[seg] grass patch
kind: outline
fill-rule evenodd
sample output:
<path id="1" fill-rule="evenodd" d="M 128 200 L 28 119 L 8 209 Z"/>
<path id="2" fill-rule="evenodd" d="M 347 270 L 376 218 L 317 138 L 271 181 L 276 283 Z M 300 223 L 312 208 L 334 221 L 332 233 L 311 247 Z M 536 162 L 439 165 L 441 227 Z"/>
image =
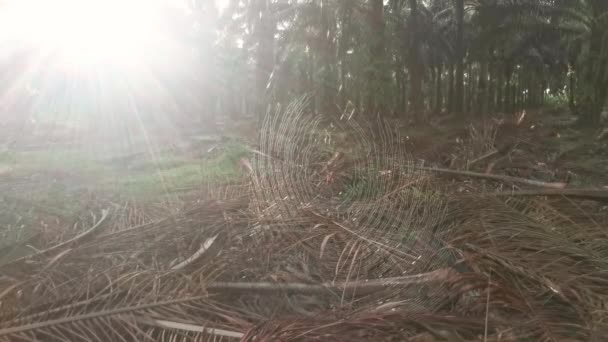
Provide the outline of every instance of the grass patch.
<path id="1" fill-rule="evenodd" d="M 0 153 L 0 166 L 9 166 L 14 165 L 16 161 L 16 157 L 14 152 L 8 151 L 3 151 L 1 152 Z"/>
<path id="2" fill-rule="evenodd" d="M 182 190 L 210 183 L 218 183 L 232 181 L 239 177 L 238 169 L 234 166 L 224 164 L 217 161 L 210 161 L 208 162 L 193 162 L 170 168 L 158 168 L 136 173 L 131 173 L 119 178 L 115 185 L 115 192 L 138 197 L 142 195 L 150 196 L 163 194 L 168 192 Z"/>
<path id="3" fill-rule="evenodd" d="M 14 152 L 11 161 L 15 174 L 22 174 L 22 175 L 47 172 L 53 170 L 62 171 L 69 173 L 83 175 L 95 175 L 100 176 L 103 172 L 108 170 L 108 166 L 96 159 L 90 154 L 80 150 L 58 149 L 58 150 Z"/>
<path id="4" fill-rule="evenodd" d="M 204 157 L 198 158 L 176 153 L 161 153 L 154 156 L 140 155 L 136 161 L 127 166 L 118 162 L 106 161 L 110 158 L 96 160 L 91 155 L 79 150 L 63 150 L 59 149 L 15 152 L 11 151 L 0 154 L 0 167 L 10 168 L 10 177 L 20 181 L 4 185 L 0 198 L 0 263 L 32 252 L 20 245 L 41 230 L 44 221 L 51 219 L 53 223 L 61 225 L 72 224 L 71 220 L 91 210 L 87 206 L 92 204 L 90 194 L 98 195 L 102 198 L 128 198 L 144 204 L 157 201 L 168 193 L 191 190 L 210 184 L 237 181 L 244 175 L 238 163 L 241 158 L 248 157 L 249 153 L 245 146 L 236 142 L 226 142 Z"/>
<path id="5" fill-rule="evenodd" d="M 12 198 L 23 202 L 37 212 L 45 212 L 64 217 L 72 217 L 79 214 L 85 205 L 83 198 L 87 194 L 95 194 L 105 198 L 128 198 L 144 202 L 156 201 L 160 197 L 169 193 L 193 190 L 210 184 L 236 181 L 243 176 L 238 161 L 249 154 L 245 146 L 235 142 L 227 142 L 222 144 L 211 153 L 205 153 L 202 158 L 178 152 L 168 153 L 159 153 L 153 156 L 149 154 L 139 154 L 125 163 L 105 156 L 97 157 L 79 149 L 58 149 L 12 152 L 8 154 L 0 154 L 0 167 L 10 168 L 10 177 L 20 182 L 7 184 L 3 190 L 7 199 Z"/>
<path id="6" fill-rule="evenodd" d="M 160 195 L 175 191 L 185 190 L 208 184 L 230 182 L 240 179 L 243 175 L 238 163 L 241 158 L 249 156 L 249 152 L 244 145 L 236 143 L 229 143 L 219 149 L 213 154 L 204 158 L 196 159 L 167 154 L 158 156 L 155 161 L 145 161 L 134 171 L 118 176 L 114 185 L 116 187 L 115 192 L 137 197 Z"/>

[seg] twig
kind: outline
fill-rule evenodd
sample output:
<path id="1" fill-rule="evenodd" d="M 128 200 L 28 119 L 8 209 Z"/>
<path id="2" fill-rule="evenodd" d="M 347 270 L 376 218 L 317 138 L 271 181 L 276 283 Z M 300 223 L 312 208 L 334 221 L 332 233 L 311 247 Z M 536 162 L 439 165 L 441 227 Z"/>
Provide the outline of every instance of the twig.
<path id="1" fill-rule="evenodd" d="M 380 200 L 384 200 L 401 191 L 410 186 L 420 182 L 427 179 L 425 178 L 427 177 L 421 177 L 406 183 L 400 186 L 396 189 L 386 194 L 379 199 Z"/>
<path id="2" fill-rule="evenodd" d="M 601 202 L 608 202 L 608 190 L 596 189 L 544 189 L 540 190 L 528 190 L 524 191 L 502 192 L 498 192 L 491 195 L 498 196 L 561 196 L 584 199 L 600 201 Z"/>
<path id="3" fill-rule="evenodd" d="M 329 291 L 352 291 L 356 290 L 358 294 L 367 293 L 381 290 L 393 286 L 405 286 L 435 282 L 445 282 L 459 275 L 451 269 L 445 268 L 430 272 L 409 276 L 378 279 L 374 279 L 351 281 L 334 283 L 332 282 L 327 282 L 319 284 L 295 283 L 248 282 L 214 282 L 207 285 L 207 290 L 212 291 L 227 290 L 241 292 L 269 292 L 273 293 L 282 291 L 304 293 L 323 293 Z"/>
<path id="4" fill-rule="evenodd" d="M 545 188 L 554 189 L 563 189 L 566 185 L 566 183 L 558 182 L 545 182 L 510 176 L 502 175 L 486 174 L 468 171 L 464 171 L 447 169 L 436 168 L 432 167 L 415 167 L 418 169 L 426 171 L 448 174 L 459 176 L 471 177 L 478 178 L 489 179 L 506 182 L 523 184 Z"/>
<path id="5" fill-rule="evenodd" d="M 213 328 L 190 324 L 184 323 L 165 320 L 155 319 L 137 319 L 139 322 L 150 325 L 162 328 L 174 329 L 179 330 L 191 332 L 196 332 L 219 336 L 240 339 L 245 335 L 243 333 L 221 329 Z"/>
<path id="6" fill-rule="evenodd" d="M 495 149 L 473 160 L 468 163 L 468 167 L 469 167 L 481 161 L 491 157 L 499 153 L 501 151 Z"/>
<path id="7" fill-rule="evenodd" d="M 48 263 L 45 267 L 44 270 L 48 270 L 50 268 L 55 264 L 59 262 L 59 260 L 60 260 L 70 253 L 72 250 L 73 249 L 69 248 L 59 253 L 51 260 Z"/>
<path id="8" fill-rule="evenodd" d="M 170 268 L 173 270 L 179 270 L 184 268 L 195 261 L 199 258 L 209 249 L 216 239 L 218 235 L 213 236 L 213 237 L 206 239 L 201 248 L 188 258 L 180 263 Z"/>

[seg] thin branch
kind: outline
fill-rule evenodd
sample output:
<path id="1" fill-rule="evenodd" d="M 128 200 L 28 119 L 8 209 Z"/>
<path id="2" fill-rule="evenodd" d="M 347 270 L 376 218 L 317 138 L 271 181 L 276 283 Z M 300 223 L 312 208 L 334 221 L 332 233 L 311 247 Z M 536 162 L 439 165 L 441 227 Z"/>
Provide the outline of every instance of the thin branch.
<path id="1" fill-rule="evenodd" d="M 384 200 L 405 189 L 417 183 L 421 182 L 427 178 L 428 177 L 421 177 L 406 183 L 400 186 L 394 190 L 386 194 L 379 199 L 380 200 Z"/>
<path id="2" fill-rule="evenodd" d="M 507 192 L 502 192 L 494 193 L 491 195 L 498 196 L 560 196 L 584 199 L 593 200 L 601 202 L 608 202 L 608 190 L 598 189 L 543 189 L 539 190 L 531 190 Z"/>
<path id="3" fill-rule="evenodd" d="M 534 180 L 522 178 L 503 175 L 486 174 L 468 171 L 464 171 L 429 167 L 416 167 L 417 169 L 427 171 L 446 174 L 452 174 L 450 175 L 469 177 L 487 179 L 511 183 L 528 185 L 550 189 L 561 189 L 565 188 L 567 184 L 562 182 L 545 182 Z"/>
<path id="4" fill-rule="evenodd" d="M 475 164 L 488 158 L 492 157 L 500 152 L 500 151 L 495 149 L 491 151 L 469 162 L 467 166 L 470 167 Z"/>
<path id="5" fill-rule="evenodd" d="M 185 331 L 192 332 L 196 332 L 219 336 L 233 338 L 241 338 L 245 335 L 243 333 L 221 329 L 213 328 L 190 324 L 184 323 L 165 320 L 155 319 L 136 319 L 141 323 L 167 329 L 172 329 Z"/>
<path id="6" fill-rule="evenodd" d="M 272 293 L 279 292 L 316 293 L 324 293 L 328 291 L 352 291 L 356 290 L 358 294 L 379 291 L 394 286 L 407 286 L 427 283 L 446 282 L 454 279 L 458 274 L 450 268 L 444 268 L 435 271 L 408 276 L 379 279 L 367 279 L 352 281 L 333 283 L 335 282 L 327 282 L 320 284 L 294 283 L 249 282 L 215 282 L 208 284 L 206 288 L 209 292 L 223 290 L 227 290 L 241 292 L 268 292 Z"/>
<path id="7" fill-rule="evenodd" d="M 209 249 L 216 239 L 218 235 L 213 236 L 213 237 L 206 239 L 201 248 L 188 258 L 180 263 L 176 265 L 171 268 L 173 270 L 179 270 L 184 268 L 194 262 L 198 259 Z"/>

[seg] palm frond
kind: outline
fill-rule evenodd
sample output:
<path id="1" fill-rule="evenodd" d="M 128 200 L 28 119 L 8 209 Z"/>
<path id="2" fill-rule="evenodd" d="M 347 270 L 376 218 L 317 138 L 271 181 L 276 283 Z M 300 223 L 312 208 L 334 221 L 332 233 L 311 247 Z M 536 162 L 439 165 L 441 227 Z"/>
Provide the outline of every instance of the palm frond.
<path id="1" fill-rule="evenodd" d="M 377 341 L 388 340 L 451 340 L 478 341 L 519 340 L 552 341 L 598 339 L 606 330 L 606 309 L 608 294 L 608 249 L 604 242 L 606 217 L 587 213 L 568 201 L 492 196 L 491 184 L 467 183 L 467 191 L 425 170 L 424 162 L 409 156 L 406 143 L 390 123 L 350 114 L 335 119 L 308 114 L 306 98 L 267 115 L 257 151 L 251 155 L 249 178 L 244 184 L 208 190 L 201 202 L 162 218 L 134 225 L 119 214 L 112 215 L 85 238 L 64 237 L 66 242 L 38 247 L 49 252 L 0 267 L 0 341 L 93 341 L 222 340 L 265 341 L 290 340 Z"/>

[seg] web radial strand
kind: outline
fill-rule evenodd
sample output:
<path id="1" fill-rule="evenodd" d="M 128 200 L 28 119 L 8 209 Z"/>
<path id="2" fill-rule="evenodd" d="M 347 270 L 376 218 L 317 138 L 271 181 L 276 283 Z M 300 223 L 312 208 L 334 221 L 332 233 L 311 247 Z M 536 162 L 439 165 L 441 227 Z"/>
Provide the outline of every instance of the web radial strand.
<path id="1" fill-rule="evenodd" d="M 349 279 L 373 270 L 373 274 L 394 276 L 427 271 L 443 267 L 454 259 L 436 235 L 439 231 L 443 240 L 448 237 L 444 222 L 447 215 L 447 203 L 438 192 L 429 186 L 429 175 L 415 169 L 413 159 L 409 156 L 397 129 L 389 122 L 381 120 L 367 120 L 344 116 L 338 119 L 329 119 L 308 113 L 306 99 L 300 99 L 282 110 L 267 114 L 260 135 L 260 153 L 256 155 L 254 163 L 254 189 L 255 207 L 261 217 L 281 218 L 283 230 L 310 229 L 318 225 L 329 226 L 341 236 L 348 237 L 340 243 L 329 238 L 321 247 L 329 247 L 323 258 L 334 263 L 337 276 Z"/>

